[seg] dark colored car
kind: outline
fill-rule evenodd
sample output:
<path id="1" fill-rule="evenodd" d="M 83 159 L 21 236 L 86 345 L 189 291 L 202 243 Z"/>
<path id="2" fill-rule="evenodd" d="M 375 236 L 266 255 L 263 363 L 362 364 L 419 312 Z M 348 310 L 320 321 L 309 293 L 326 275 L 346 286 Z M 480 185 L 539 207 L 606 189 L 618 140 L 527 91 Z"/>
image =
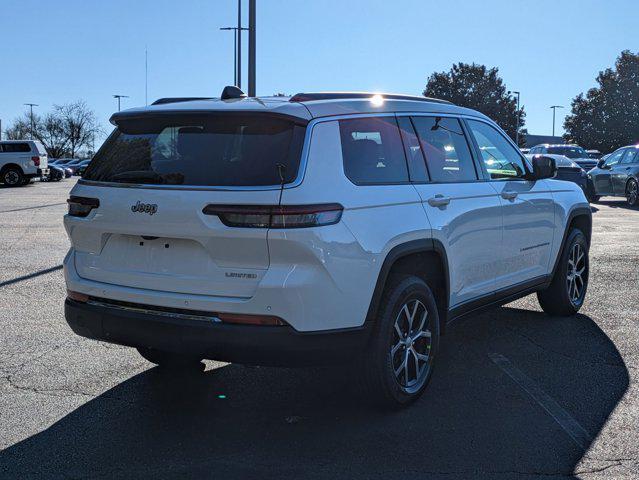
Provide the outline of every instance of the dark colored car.
<path id="1" fill-rule="evenodd" d="M 55 166 L 56 165 L 48 165 L 49 169 L 49 174 L 47 177 L 47 181 L 60 181 L 65 178 L 65 172 L 63 168 Z"/>
<path id="2" fill-rule="evenodd" d="M 587 171 L 593 168 L 597 165 L 597 159 L 590 158 L 589 154 L 581 147 L 577 145 L 563 144 L 541 144 L 531 148 L 529 154 L 541 154 L 545 155 L 549 154 L 554 155 L 562 155 L 574 161 L 580 167 Z"/>
<path id="3" fill-rule="evenodd" d="M 639 205 L 639 144 L 620 148 L 612 153 L 606 158 L 601 160 L 597 167 L 591 170 L 588 174 L 592 180 L 594 185 L 594 201 L 596 201 L 602 196 L 610 196 L 625 197 L 630 206 L 635 206 Z"/>
<path id="4" fill-rule="evenodd" d="M 85 159 L 77 165 L 77 166 L 74 173 L 75 175 L 82 176 L 83 175 L 91 160 L 92 159 Z"/>
<path id="5" fill-rule="evenodd" d="M 551 154 L 544 154 L 545 157 L 550 157 L 554 159 L 557 167 L 557 172 L 555 179 L 573 182 L 581 187 L 586 197 L 590 202 L 594 201 L 594 187 L 593 183 L 584 169 L 578 165 L 575 161 L 563 155 Z M 536 155 L 527 155 L 530 160 Z"/>

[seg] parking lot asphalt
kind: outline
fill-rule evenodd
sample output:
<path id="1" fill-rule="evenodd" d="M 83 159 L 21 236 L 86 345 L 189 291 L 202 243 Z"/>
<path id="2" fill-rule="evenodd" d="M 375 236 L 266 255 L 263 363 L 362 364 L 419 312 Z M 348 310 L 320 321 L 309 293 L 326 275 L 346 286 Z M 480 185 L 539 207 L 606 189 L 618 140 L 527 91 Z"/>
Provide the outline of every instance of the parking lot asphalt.
<path id="1" fill-rule="evenodd" d="M 204 374 L 184 376 L 166 373 L 146 362 L 132 349 L 75 337 L 63 319 L 64 284 L 61 263 L 69 245 L 62 223 L 68 191 L 75 182 L 68 180 L 58 183 L 37 183 L 18 189 L 0 188 L 0 478 L 247 478 L 256 479 L 305 478 L 389 478 L 639 478 L 639 320 L 639 210 L 627 208 L 621 200 L 605 198 L 594 206 L 590 285 L 585 305 L 575 318 L 553 318 L 542 314 L 534 295 L 455 324 L 446 334 L 432 381 L 424 396 L 408 409 L 390 413 L 370 408 L 359 393 L 353 367 L 296 370 L 247 367 L 208 362 Z"/>

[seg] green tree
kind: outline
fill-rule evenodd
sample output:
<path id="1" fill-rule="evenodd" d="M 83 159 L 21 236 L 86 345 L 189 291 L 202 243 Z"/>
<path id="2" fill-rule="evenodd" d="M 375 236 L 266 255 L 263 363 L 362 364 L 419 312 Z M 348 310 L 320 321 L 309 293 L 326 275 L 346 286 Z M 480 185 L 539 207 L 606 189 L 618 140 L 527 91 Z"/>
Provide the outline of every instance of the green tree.
<path id="1" fill-rule="evenodd" d="M 435 72 L 428 79 L 423 94 L 428 97 L 432 97 L 447 100 L 457 105 L 477 110 L 489 117 L 501 126 L 511 138 L 515 141 L 517 128 L 517 118 L 519 113 L 519 125 L 520 145 L 524 144 L 526 131 L 523 127 L 525 123 L 525 113 L 523 108 L 517 109 L 517 99 L 506 88 L 497 68 L 488 68 L 484 65 L 459 63 L 453 65 L 449 72 Z"/>
<path id="2" fill-rule="evenodd" d="M 585 95 L 581 93 L 573 99 L 571 115 L 567 116 L 564 125 L 567 140 L 589 148 L 594 148 L 604 152 L 610 152 L 622 146 L 638 142 L 639 138 L 639 55 L 626 50 L 617 58 L 614 69 L 609 68 L 600 72 L 596 79 L 598 86 L 590 89 Z"/>

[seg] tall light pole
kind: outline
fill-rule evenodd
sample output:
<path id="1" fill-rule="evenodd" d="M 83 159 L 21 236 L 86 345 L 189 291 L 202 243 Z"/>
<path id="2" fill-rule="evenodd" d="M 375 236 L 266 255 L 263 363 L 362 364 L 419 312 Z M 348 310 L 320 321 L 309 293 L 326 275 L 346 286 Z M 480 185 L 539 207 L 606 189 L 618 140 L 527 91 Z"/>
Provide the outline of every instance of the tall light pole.
<path id="1" fill-rule="evenodd" d="M 517 103 L 516 122 L 516 143 L 518 147 L 519 145 L 519 141 L 520 119 L 520 92 L 518 91 L 511 91 L 513 92 L 509 92 L 509 94 L 513 94 L 517 96 Z"/>
<path id="2" fill-rule="evenodd" d="M 256 97 L 256 0 L 249 0 L 249 51 L 248 80 L 248 97 Z"/>
<path id="3" fill-rule="evenodd" d="M 38 104 L 30 103 L 26 103 L 23 105 L 31 107 L 30 108 L 30 139 L 33 140 L 34 122 L 33 111 L 33 107 L 35 106 L 39 106 Z"/>
<path id="4" fill-rule="evenodd" d="M 223 27 L 219 29 L 225 31 L 233 31 L 234 33 L 234 85 L 237 86 L 237 27 Z"/>
<path id="5" fill-rule="evenodd" d="M 116 98 L 118 103 L 118 111 L 122 110 L 121 109 L 121 99 L 124 98 L 129 98 L 129 96 L 123 95 L 113 95 L 113 98 Z"/>
<path id="6" fill-rule="evenodd" d="M 555 119 L 556 109 L 559 108 L 564 108 L 563 106 L 559 105 L 554 105 L 549 107 L 553 110 L 553 122 L 552 135 L 554 138 L 555 134 Z"/>
<path id="7" fill-rule="evenodd" d="M 236 32 L 237 42 L 237 59 L 236 63 L 237 67 L 237 82 L 236 86 L 241 89 L 242 73 L 242 59 L 242 17 L 241 12 L 242 4 L 242 0 L 238 0 L 238 23 Z"/>
<path id="8" fill-rule="evenodd" d="M 228 31 L 234 31 L 234 85 L 240 87 L 240 84 L 238 83 L 238 35 L 237 31 L 245 31 L 249 28 L 243 28 L 240 30 L 238 30 L 238 27 L 223 27 L 219 30 Z"/>

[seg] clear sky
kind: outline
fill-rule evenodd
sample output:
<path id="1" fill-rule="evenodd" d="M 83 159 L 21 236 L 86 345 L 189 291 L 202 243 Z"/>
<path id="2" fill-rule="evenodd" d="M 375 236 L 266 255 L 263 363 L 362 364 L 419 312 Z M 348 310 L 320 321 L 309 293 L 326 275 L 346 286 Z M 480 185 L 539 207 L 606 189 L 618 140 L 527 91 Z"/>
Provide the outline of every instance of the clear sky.
<path id="1" fill-rule="evenodd" d="M 574 95 L 593 87 L 598 71 L 612 65 L 622 49 L 639 50 L 639 0 L 258 0 L 257 95 L 318 90 L 367 90 L 420 94 L 430 73 L 448 69 L 455 62 L 476 62 L 498 67 L 508 89 L 521 91 L 529 133 L 551 134 L 552 124 L 551 104 L 567 106 L 558 116 L 559 127 Z M 4 128 L 25 109 L 24 102 L 38 103 L 37 112 L 45 113 L 53 104 L 85 99 L 108 129 L 108 117 L 118 107 L 112 94 L 125 94 L 123 108 L 145 104 L 145 46 L 149 57 L 149 101 L 164 96 L 218 96 L 224 85 L 233 84 L 233 38 L 231 32 L 218 31 L 219 27 L 237 25 L 236 0 L 0 0 L 0 116 Z M 244 0 L 244 23 L 248 22 L 248 0 Z"/>

